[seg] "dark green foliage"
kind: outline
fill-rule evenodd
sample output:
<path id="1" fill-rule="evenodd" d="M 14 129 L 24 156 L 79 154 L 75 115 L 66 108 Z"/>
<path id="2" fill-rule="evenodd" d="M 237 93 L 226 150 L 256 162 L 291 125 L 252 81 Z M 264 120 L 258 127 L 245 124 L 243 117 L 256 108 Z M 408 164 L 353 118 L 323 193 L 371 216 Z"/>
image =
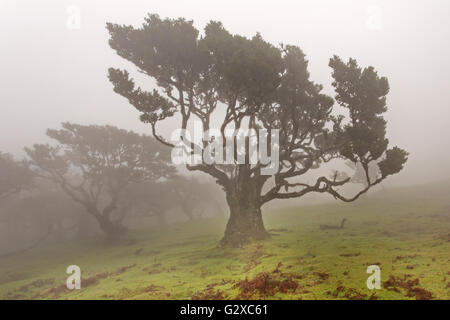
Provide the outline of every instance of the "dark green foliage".
<path id="1" fill-rule="evenodd" d="M 386 150 L 386 158 L 379 163 L 379 167 L 383 178 L 387 176 L 395 174 L 399 172 L 403 169 L 404 163 L 406 162 L 408 153 L 405 151 L 397 147 L 391 148 L 393 149 Z"/>
<path id="2" fill-rule="evenodd" d="M 344 132 L 347 142 L 340 152 L 342 156 L 356 163 L 361 163 L 364 168 L 369 166 L 370 162 L 379 160 L 378 165 L 380 169 L 381 175 L 377 180 L 369 181 L 369 184 L 375 182 L 400 171 L 407 159 L 407 152 L 397 147 L 387 149 L 389 141 L 386 137 L 386 120 L 380 115 L 387 111 L 386 102 L 386 96 L 389 91 L 388 80 L 384 77 L 379 77 L 373 67 L 368 67 L 363 70 L 359 67 L 354 59 L 350 59 L 346 64 L 339 57 L 335 56 L 330 61 L 330 66 L 333 70 L 334 86 L 336 90 L 336 101 L 349 111 L 350 119 L 349 123 L 344 126 Z"/>
<path id="3" fill-rule="evenodd" d="M 134 64 L 140 71 L 156 80 L 159 89 L 148 93 L 136 87 L 128 72 L 111 68 L 108 75 L 115 92 L 125 97 L 137 109 L 142 112 L 141 120 L 151 124 L 154 137 L 167 146 L 174 146 L 158 134 L 156 124 L 176 114 L 180 119 L 180 128 L 185 129 L 194 121 L 201 121 L 204 131 L 209 130 L 212 121 L 219 124 L 223 139 L 226 128 L 279 129 L 280 167 L 272 176 L 261 175 L 261 169 L 267 164 L 205 164 L 187 165 L 188 170 L 198 170 L 213 176 L 226 192 L 232 220 L 237 217 L 238 221 L 228 224 L 229 228 L 245 225 L 244 229 L 231 233 L 240 235 L 253 233 L 249 238 L 264 238 L 260 208 L 262 204 L 275 199 L 300 197 L 311 192 L 327 193 L 342 201 L 353 201 L 390 175 L 401 171 L 407 159 L 407 153 L 397 147 L 389 150 L 383 113 L 387 111 L 386 102 L 389 87 L 387 79 L 379 76 L 373 67 L 361 69 L 353 58 L 345 63 L 335 55 L 330 61 L 336 94 L 335 99 L 322 93 L 322 86 L 310 80 L 304 53 L 296 46 L 288 45 L 274 46 L 266 41 L 258 34 L 251 38 L 230 34 L 220 22 L 211 21 L 205 28 L 202 37 L 191 22 L 184 19 L 162 19 L 155 15 L 149 15 L 140 28 L 107 23 L 107 28 L 110 34 L 110 45 L 120 56 Z M 339 189 L 351 179 L 337 173 L 331 178 L 319 175 L 314 184 L 299 182 L 299 177 L 333 160 L 348 160 L 364 170 L 366 178 L 363 189 L 352 197 L 344 196 Z M 379 165 L 380 173 L 371 179 L 369 167 Z M 349 113 L 345 116 L 338 114 L 335 101 Z M 216 109 L 222 109 L 222 119 L 217 118 Z"/>

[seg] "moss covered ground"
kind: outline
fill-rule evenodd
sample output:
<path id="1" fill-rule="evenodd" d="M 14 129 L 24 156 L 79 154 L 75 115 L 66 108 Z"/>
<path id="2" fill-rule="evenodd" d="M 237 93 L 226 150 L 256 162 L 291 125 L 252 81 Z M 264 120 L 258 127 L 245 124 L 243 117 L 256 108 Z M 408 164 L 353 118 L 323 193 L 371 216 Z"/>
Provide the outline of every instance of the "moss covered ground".
<path id="1" fill-rule="evenodd" d="M 134 243 L 111 246 L 98 239 L 43 246 L 26 254 L 0 260 L 0 299 L 431 299 L 450 299 L 450 214 L 449 183 L 381 191 L 357 202 L 348 204 L 335 202 L 319 205 L 294 207 L 275 210 L 264 210 L 264 221 L 272 236 L 268 241 L 250 243 L 242 248 L 217 247 L 227 221 L 223 218 L 204 219 L 145 230 L 129 231 Z M 82 272 L 82 289 L 70 291 L 66 287 L 66 268 L 70 265 L 79 265 Z M 382 289 L 369 290 L 365 283 L 370 274 L 366 273 L 368 265 L 378 265 L 381 270 Z M 348 220 L 344 229 L 320 230 L 319 224 L 339 225 L 343 217 Z"/>

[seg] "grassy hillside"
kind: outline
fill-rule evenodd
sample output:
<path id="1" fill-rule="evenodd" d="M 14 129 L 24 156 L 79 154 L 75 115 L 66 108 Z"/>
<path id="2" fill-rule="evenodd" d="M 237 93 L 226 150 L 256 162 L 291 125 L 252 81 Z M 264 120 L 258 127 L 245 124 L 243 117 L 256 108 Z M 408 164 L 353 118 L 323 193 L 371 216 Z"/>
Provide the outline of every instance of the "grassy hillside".
<path id="1" fill-rule="evenodd" d="M 448 196 L 449 184 L 436 184 L 427 186 L 384 191 L 357 202 L 349 204 L 336 203 L 268 211 L 264 213 L 265 224 L 273 235 L 270 240 L 235 249 L 217 247 L 226 223 L 225 219 L 213 218 L 131 233 L 136 243 L 120 246 L 106 246 L 100 241 L 90 240 L 83 243 L 65 244 L 40 248 L 25 255 L 0 260 L 0 299 L 279 299 L 450 299 L 450 200 Z M 82 290 L 68 291 L 65 286 L 66 268 L 70 265 L 79 265 L 82 271 Z M 367 265 L 379 265 L 381 269 L 382 290 L 370 290 L 366 288 Z M 343 230 L 320 230 L 319 224 L 339 225 L 342 218 L 349 220 Z"/>

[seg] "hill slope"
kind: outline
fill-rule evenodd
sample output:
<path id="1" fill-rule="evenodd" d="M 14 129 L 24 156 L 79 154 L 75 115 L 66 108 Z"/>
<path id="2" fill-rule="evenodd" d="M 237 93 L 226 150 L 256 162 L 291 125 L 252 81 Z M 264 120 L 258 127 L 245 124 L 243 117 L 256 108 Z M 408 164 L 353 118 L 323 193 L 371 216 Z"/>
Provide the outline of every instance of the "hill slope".
<path id="1" fill-rule="evenodd" d="M 226 222 L 220 218 L 207 219 L 150 230 L 134 232 L 135 244 L 120 246 L 107 246 L 94 239 L 81 243 L 45 247 L 25 255 L 0 260 L 0 299 L 267 299 L 450 299 L 450 201 L 447 197 L 449 185 L 444 183 L 431 185 L 384 191 L 352 204 L 337 203 L 275 210 L 264 213 L 265 224 L 273 235 L 269 241 L 254 243 L 239 249 L 217 247 Z M 82 289 L 70 291 L 65 287 L 68 265 L 79 265 L 82 271 Z M 366 270 L 368 265 L 378 265 L 381 269 L 382 290 L 369 290 L 366 286 L 367 275 Z M 348 220 L 344 229 L 320 230 L 319 224 L 338 225 L 344 217 Z"/>

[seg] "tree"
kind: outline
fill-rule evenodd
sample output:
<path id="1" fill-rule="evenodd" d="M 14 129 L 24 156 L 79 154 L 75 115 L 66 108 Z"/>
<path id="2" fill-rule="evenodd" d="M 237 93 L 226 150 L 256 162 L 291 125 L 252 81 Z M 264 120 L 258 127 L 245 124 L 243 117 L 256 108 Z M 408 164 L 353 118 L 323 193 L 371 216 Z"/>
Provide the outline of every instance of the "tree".
<path id="1" fill-rule="evenodd" d="M 102 231 L 106 234 L 108 239 L 114 239 L 124 234 L 125 229 L 122 223 L 124 212 L 119 211 L 117 205 L 124 190 L 134 183 L 145 181 L 156 181 L 169 176 L 174 173 L 174 168 L 168 164 L 170 154 L 159 145 L 153 138 L 110 126 L 82 125 L 67 123 L 63 123 L 61 130 L 47 129 L 47 135 L 59 143 L 55 146 L 37 144 L 31 149 L 26 148 L 32 167 L 39 176 L 50 180 L 56 183 L 75 201 L 79 203 L 97 220 Z"/>
<path id="2" fill-rule="evenodd" d="M 12 155 L 0 152 L 0 199 L 2 199 L 17 193 L 31 186 L 34 177 L 28 166 L 26 162 L 21 162 L 15 161 Z"/>
<path id="3" fill-rule="evenodd" d="M 154 137 L 164 145 L 174 148 L 174 144 L 158 134 L 158 124 L 171 117 L 180 120 L 180 129 L 186 129 L 195 121 L 200 121 L 204 132 L 210 129 L 212 123 L 219 123 L 222 141 L 226 140 L 226 129 L 237 130 L 241 128 L 279 130 L 279 168 L 273 175 L 263 175 L 262 170 L 268 165 L 262 162 L 241 164 L 236 161 L 227 165 L 205 162 L 187 164 L 187 169 L 201 171 L 210 175 L 223 187 L 230 210 L 230 217 L 221 243 L 238 246 L 253 239 L 264 239 L 268 237 L 261 214 L 261 206 L 274 199 L 298 198 L 312 192 L 327 193 L 343 201 L 353 201 L 389 176 L 401 171 L 407 159 L 407 152 L 397 147 L 389 148 L 386 133 L 386 122 L 382 115 L 386 110 L 386 96 L 389 90 L 388 79 L 379 76 L 373 67 L 361 68 L 353 58 L 345 62 L 335 55 L 330 61 L 336 94 L 335 99 L 322 93 L 322 86 L 310 81 L 307 69 L 308 62 L 300 48 L 292 45 L 272 46 L 258 34 L 250 39 L 229 33 L 220 22 L 211 22 L 205 27 L 203 37 L 191 22 L 184 19 L 162 19 L 157 15 L 149 15 L 140 27 L 107 23 L 110 47 L 121 57 L 133 63 L 140 72 L 156 80 L 158 90 L 146 91 L 136 85 L 128 71 L 109 68 L 109 78 L 115 92 L 124 97 L 141 113 L 141 120 L 150 124 Z M 351 178 L 339 179 L 337 173 L 331 178 L 319 174 L 312 185 L 298 179 L 327 162 L 348 160 L 361 165 L 366 173 L 367 185 L 353 196 L 346 197 L 339 188 L 349 182 Z M 381 171 L 375 180 L 369 179 L 368 168 L 373 161 Z M 347 112 L 347 116 L 339 115 L 336 102 Z M 204 139 L 203 148 L 212 142 Z M 187 148 L 193 145 L 185 140 Z"/>

